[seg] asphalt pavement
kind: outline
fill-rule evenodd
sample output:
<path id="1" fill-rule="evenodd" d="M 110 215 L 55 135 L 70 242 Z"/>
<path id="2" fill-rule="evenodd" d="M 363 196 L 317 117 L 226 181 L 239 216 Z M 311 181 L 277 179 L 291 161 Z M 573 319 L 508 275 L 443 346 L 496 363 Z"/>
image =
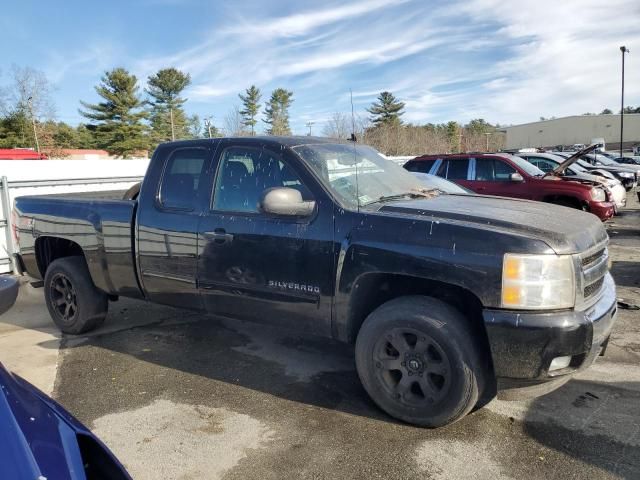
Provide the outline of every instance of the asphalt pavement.
<path id="1" fill-rule="evenodd" d="M 496 400 L 453 425 L 433 431 L 398 423 L 380 411 L 367 397 L 355 373 L 352 347 L 322 338 L 303 336 L 262 325 L 227 320 L 124 299 L 112 304 L 106 326 L 86 337 L 61 337 L 51 329 L 42 300 L 42 291 L 25 285 L 15 309 L 0 319 L 0 359 L 27 378 L 51 386 L 54 397 L 103 439 L 127 467 L 135 479 L 312 479 L 403 478 L 448 479 L 577 479 L 640 478 L 640 311 L 621 309 L 606 356 L 557 391 L 529 402 L 508 402 Z M 617 282 L 620 297 L 630 304 L 640 304 L 640 204 L 632 197 L 623 215 L 606 224 L 611 238 L 612 271 Z M 5 345 L 13 345 L 14 354 L 5 354 Z M 27 356 L 34 365 L 24 365 Z"/>

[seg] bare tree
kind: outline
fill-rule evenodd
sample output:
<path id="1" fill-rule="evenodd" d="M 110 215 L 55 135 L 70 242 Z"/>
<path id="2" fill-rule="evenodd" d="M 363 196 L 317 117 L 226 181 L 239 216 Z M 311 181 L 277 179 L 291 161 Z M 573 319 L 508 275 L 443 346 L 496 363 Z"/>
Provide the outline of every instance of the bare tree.
<path id="1" fill-rule="evenodd" d="M 240 111 L 240 107 L 236 105 L 226 114 L 224 121 L 224 129 L 225 135 L 230 136 L 245 136 L 249 134 L 244 123 L 244 119 Z"/>
<path id="2" fill-rule="evenodd" d="M 39 152 L 41 147 L 38 137 L 43 122 L 54 119 L 55 109 L 51 95 L 52 88 L 43 72 L 29 67 L 21 67 L 13 65 L 11 71 L 11 82 L 0 90 L 0 114 L 6 117 L 11 117 L 17 128 L 16 132 L 19 144 L 23 146 L 35 147 Z"/>
<path id="3" fill-rule="evenodd" d="M 33 113 L 34 118 L 39 121 L 51 119 L 55 116 L 55 107 L 52 97 L 52 89 L 51 85 L 43 72 L 29 67 L 21 67 L 13 65 L 11 71 L 11 83 L 4 90 L 5 101 L 0 103 L 5 115 L 17 112 L 26 112 Z"/>
<path id="4" fill-rule="evenodd" d="M 352 127 L 351 117 L 339 112 L 335 112 L 325 124 L 322 131 L 324 136 L 337 139 L 346 139 L 350 138 Z"/>

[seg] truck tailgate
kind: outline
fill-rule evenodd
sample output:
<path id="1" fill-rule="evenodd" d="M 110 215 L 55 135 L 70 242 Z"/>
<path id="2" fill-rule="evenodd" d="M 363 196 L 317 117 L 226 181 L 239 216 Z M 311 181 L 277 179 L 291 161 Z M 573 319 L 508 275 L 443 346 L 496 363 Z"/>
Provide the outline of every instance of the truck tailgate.
<path id="1" fill-rule="evenodd" d="M 85 197 L 75 194 L 18 197 L 15 201 L 16 222 L 20 253 L 28 273 L 39 279 L 42 275 L 36 261 L 37 249 L 46 244 L 46 239 L 54 238 L 72 242 L 80 247 L 86 259 L 92 279 L 97 287 L 110 294 L 140 297 L 141 293 L 138 284 L 134 259 L 132 229 L 136 208 L 136 201 L 101 199 L 94 197 L 108 192 L 101 192 L 90 197 Z"/>

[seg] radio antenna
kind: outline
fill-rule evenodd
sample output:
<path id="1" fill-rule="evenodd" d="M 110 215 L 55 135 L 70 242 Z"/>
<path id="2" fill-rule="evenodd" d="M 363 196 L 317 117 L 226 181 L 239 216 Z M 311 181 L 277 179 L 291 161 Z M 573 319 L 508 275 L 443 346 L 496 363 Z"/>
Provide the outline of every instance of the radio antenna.
<path id="1" fill-rule="evenodd" d="M 356 196 L 357 210 L 359 213 L 360 209 L 359 183 L 358 174 L 357 156 L 356 143 L 357 140 L 355 130 L 355 117 L 354 112 L 353 95 L 351 87 L 350 90 L 350 101 L 351 107 L 352 129 L 351 140 L 353 144 L 354 162 L 355 171 L 356 189 Z"/>

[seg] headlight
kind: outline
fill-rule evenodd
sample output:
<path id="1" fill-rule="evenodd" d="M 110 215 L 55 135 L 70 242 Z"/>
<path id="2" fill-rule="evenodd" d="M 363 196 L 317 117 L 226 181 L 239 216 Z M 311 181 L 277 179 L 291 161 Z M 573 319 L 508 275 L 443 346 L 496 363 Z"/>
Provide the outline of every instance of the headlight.
<path id="1" fill-rule="evenodd" d="M 600 188 L 595 187 L 591 189 L 591 199 L 597 202 L 602 202 L 606 201 L 606 195 L 604 190 Z"/>
<path id="2" fill-rule="evenodd" d="M 619 175 L 624 178 L 632 178 L 634 177 L 634 173 L 630 172 L 619 172 Z"/>
<path id="3" fill-rule="evenodd" d="M 573 263 L 571 256 L 565 255 L 539 255 L 505 254 L 503 261 L 502 286 L 502 307 L 517 309 L 556 309 L 573 307 L 575 302 L 575 277 Z"/>

